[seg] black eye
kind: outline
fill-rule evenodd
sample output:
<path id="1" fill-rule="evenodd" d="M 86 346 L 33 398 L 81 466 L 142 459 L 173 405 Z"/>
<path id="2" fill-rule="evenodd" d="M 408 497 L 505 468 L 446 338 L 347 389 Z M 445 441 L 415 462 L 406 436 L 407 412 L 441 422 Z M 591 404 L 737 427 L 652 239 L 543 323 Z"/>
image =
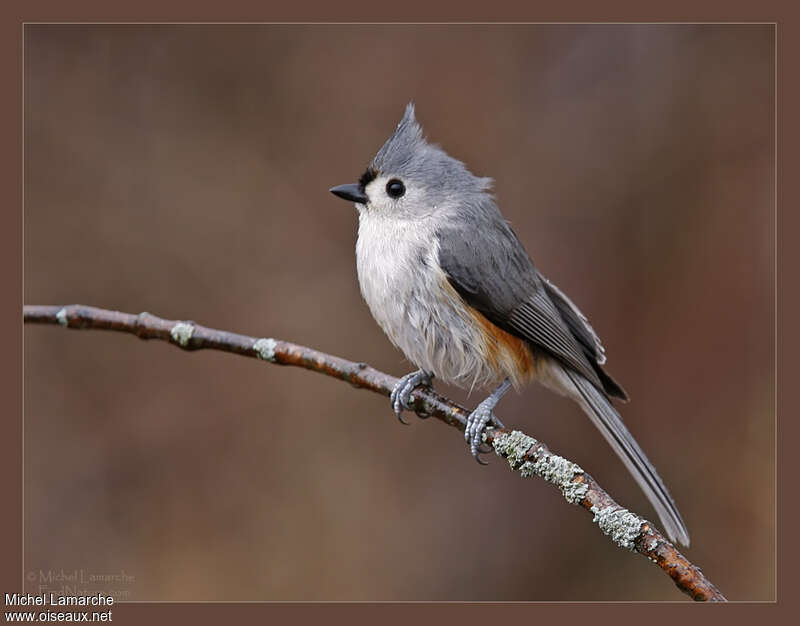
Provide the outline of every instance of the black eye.
<path id="1" fill-rule="evenodd" d="M 405 187 L 402 181 L 398 179 L 391 179 L 386 186 L 386 192 L 390 197 L 395 199 L 399 198 L 404 195 L 405 191 Z"/>

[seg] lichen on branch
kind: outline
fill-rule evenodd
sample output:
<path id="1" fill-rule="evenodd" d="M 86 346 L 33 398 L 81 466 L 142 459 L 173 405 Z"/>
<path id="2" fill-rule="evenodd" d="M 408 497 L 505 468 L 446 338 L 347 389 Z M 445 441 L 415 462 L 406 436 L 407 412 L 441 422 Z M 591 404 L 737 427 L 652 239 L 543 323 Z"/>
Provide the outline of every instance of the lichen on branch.
<path id="1" fill-rule="evenodd" d="M 672 578 L 678 588 L 696 600 L 725 601 L 724 597 L 699 569 L 688 560 L 649 521 L 622 507 L 587 473 L 576 464 L 550 451 L 545 444 L 519 431 L 489 428 L 484 437 L 498 455 L 508 460 L 510 468 L 524 477 L 537 476 L 558 487 L 567 502 L 580 506 L 590 512 L 601 531 L 617 545 L 642 555 L 657 565 Z M 232 353 L 282 365 L 297 366 L 348 382 L 357 387 L 389 396 L 398 379 L 362 363 L 350 361 L 295 344 L 271 338 L 259 338 L 208 328 L 185 320 L 166 320 L 148 313 L 132 314 L 80 305 L 58 306 L 25 305 L 23 313 L 25 323 L 54 324 L 73 329 L 108 330 L 132 334 L 142 339 L 155 339 L 165 341 L 185 350 L 213 349 Z M 433 417 L 463 432 L 469 411 L 429 389 L 416 389 L 412 407 L 419 414 Z"/>

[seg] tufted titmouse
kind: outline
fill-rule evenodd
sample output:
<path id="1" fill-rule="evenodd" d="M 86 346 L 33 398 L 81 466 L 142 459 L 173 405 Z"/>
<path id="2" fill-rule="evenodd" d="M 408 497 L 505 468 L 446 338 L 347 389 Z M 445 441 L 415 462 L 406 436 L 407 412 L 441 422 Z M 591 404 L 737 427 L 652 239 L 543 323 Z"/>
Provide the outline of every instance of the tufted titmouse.
<path id="1" fill-rule="evenodd" d="M 485 426 L 490 422 L 500 425 L 492 411 L 508 388 L 533 380 L 578 402 L 628 468 L 653 505 L 670 537 L 688 546 L 689 535 L 677 507 L 660 477 L 613 407 L 609 397 L 627 400 L 626 392 L 600 367 L 605 363 L 604 347 L 585 317 L 564 293 L 539 273 L 490 194 L 491 179 L 473 176 L 463 164 L 427 142 L 415 117 L 413 104 L 409 104 L 401 121 L 357 183 L 332 187 L 331 193 L 355 203 L 360 217 L 356 250 L 358 277 L 362 294 L 372 314 L 389 338 L 419 370 L 402 377 L 391 396 L 393 410 L 401 420 L 415 386 L 432 384 L 433 377 L 464 387 L 499 385 L 469 416 L 465 437 L 477 459 Z"/>

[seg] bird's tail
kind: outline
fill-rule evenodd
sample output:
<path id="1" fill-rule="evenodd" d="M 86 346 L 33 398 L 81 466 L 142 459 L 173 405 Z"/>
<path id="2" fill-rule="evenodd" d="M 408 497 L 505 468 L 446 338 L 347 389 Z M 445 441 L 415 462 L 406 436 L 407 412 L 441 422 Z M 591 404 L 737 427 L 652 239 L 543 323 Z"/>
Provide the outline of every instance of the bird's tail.
<path id="1" fill-rule="evenodd" d="M 688 531 L 673 499 L 657 472 L 626 427 L 606 396 L 602 393 L 589 381 L 578 373 L 565 368 L 565 372 L 574 385 L 577 391 L 575 398 L 621 459 L 636 480 L 655 509 L 670 539 L 688 546 L 690 541 Z"/>

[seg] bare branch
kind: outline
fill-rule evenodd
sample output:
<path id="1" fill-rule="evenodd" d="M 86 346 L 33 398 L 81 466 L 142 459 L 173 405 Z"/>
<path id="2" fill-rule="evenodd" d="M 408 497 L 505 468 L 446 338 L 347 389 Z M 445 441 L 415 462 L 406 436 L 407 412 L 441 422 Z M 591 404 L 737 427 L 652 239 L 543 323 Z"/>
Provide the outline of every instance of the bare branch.
<path id="1" fill-rule="evenodd" d="M 696 600 L 725 601 L 724 597 L 696 566 L 686 559 L 650 522 L 618 505 L 591 476 L 575 464 L 549 451 L 546 445 L 520 432 L 503 429 L 488 429 L 486 441 L 499 456 L 507 459 L 510 467 L 524 477 L 536 475 L 558 486 L 567 501 L 580 506 L 594 514 L 593 520 L 607 536 L 619 546 L 641 554 L 656 564 L 672 578 L 678 588 Z M 353 362 L 298 345 L 270 338 L 257 338 L 204 327 L 189 321 L 166 320 L 147 313 L 136 315 L 79 305 L 64 306 L 24 306 L 25 323 L 57 324 L 68 328 L 110 330 L 133 334 L 142 339 L 160 339 L 186 350 L 214 349 L 255 358 L 282 365 L 298 366 L 349 382 L 355 386 L 389 396 L 398 379 L 362 363 Z M 414 392 L 413 407 L 419 414 L 435 417 L 463 432 L 468 410 L 433 392 L 419 389 Z"/>

